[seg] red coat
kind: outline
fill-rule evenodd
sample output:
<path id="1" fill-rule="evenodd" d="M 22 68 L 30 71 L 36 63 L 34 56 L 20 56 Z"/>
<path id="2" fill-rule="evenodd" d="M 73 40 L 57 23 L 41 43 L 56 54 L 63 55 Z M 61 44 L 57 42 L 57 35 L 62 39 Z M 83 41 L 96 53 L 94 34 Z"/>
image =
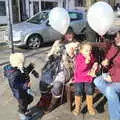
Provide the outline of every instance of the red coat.
<path id="1" fill-rule="evenodd" d="M 114 59 L 113 59 L 112 63 L 113 63 L 109 71 L 109 73 L 111 77 L 113 82 L 120 82 L 120 51 Z M 118 49 L 116 46 L 112 45 L 108 52 L 106 56 L 107 59 L 109 60 L 117 53 Z"/>

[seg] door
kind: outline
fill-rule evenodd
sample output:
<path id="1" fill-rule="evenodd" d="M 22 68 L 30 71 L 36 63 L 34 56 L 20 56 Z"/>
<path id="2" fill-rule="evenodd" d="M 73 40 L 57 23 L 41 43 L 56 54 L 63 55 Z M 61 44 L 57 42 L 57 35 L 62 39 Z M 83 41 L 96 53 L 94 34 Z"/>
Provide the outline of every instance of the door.
<path id="1" fill-rule="evenodd" d="M 48 19 L 44 24 L 44 30 L 43 30 L 45 34 L 44 35 L 45 40 L 44 38 L 44 40 L 45 42 L 50 41 L 48 42 L 53 41 L 61 39 L 62 35 L 51 27 L 49 24 L 49 23 Z"/>
<path id="2" fill-rule="evenodd" d="M 84 16 L 82 12 L 81 13 L 79 12 L 69 12 L 71 23 L 70 25 L 73 29 L 76 34 L 80 34 L 83 29 L 85 26 L 85 21 Z"/>

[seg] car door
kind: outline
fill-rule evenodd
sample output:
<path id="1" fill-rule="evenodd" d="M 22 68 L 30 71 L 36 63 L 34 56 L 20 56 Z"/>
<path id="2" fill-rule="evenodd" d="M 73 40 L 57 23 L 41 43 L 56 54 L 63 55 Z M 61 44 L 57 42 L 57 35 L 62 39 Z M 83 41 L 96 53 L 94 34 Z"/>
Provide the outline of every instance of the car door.
<path id="1" fill-rule="evenodd" d="M 73 29 L 76 34 L 80 34 L 81 32 L 85 27 L 86 22 L 84 18 L 84 14 L 81 12 L 69 12 L 71 23 L 70 25 Z"/>
<path id="2" fill-rule="evenodd" d="M 60 39 L 61 38 L 61 34 L 55 30 L 49 25 L 49 21 L 47 19 L 46 22 L 44 24 L 44 30 L 42 31 L 44 36 L 44 41 L 47 42 L 48 42 Z"/>

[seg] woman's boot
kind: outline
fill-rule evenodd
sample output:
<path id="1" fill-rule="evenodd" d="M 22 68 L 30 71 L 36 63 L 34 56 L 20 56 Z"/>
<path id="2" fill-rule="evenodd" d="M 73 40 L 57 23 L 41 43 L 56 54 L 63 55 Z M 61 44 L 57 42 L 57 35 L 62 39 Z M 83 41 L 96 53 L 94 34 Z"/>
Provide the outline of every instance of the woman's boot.
<path id="1" fill-rule="evenodd" d="M 93 106 L 93 96 L 91 95 L 87 95 L 86 98 L 87 105 L 88 111 L 90 115 L 95 115 L 95 110 Z"/>
<path id="2" fill-rule="evenodd" d="M 48 113 L 55 109 L 57 101 L 58 101 L 58 98 L 56 98 L 52 96 L 52 98 L 49 106 L 47 110 L 47 111 L 44 112 L 47 113 Z"/>
<path id="3" fill-rule="evenodd" d="M 81 101 L 81 96 L 75 96 L 75 108 L 73 112 L 73 113 L 76 117 L 80 112 L 81 107 L 81 103 L 82 99 Z"/>

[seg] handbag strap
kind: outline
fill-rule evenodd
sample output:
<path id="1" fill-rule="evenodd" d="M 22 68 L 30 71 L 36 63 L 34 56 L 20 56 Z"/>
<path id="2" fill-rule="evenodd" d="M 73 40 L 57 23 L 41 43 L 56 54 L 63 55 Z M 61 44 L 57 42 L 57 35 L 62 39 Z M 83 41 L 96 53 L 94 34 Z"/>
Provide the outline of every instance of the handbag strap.
<path id="1" fill-rule="evenodd" d="M 114 56 L 109 60 L 112 62 L 116 56 L 120 53 L 120 49 L 118 49 Z"/>

